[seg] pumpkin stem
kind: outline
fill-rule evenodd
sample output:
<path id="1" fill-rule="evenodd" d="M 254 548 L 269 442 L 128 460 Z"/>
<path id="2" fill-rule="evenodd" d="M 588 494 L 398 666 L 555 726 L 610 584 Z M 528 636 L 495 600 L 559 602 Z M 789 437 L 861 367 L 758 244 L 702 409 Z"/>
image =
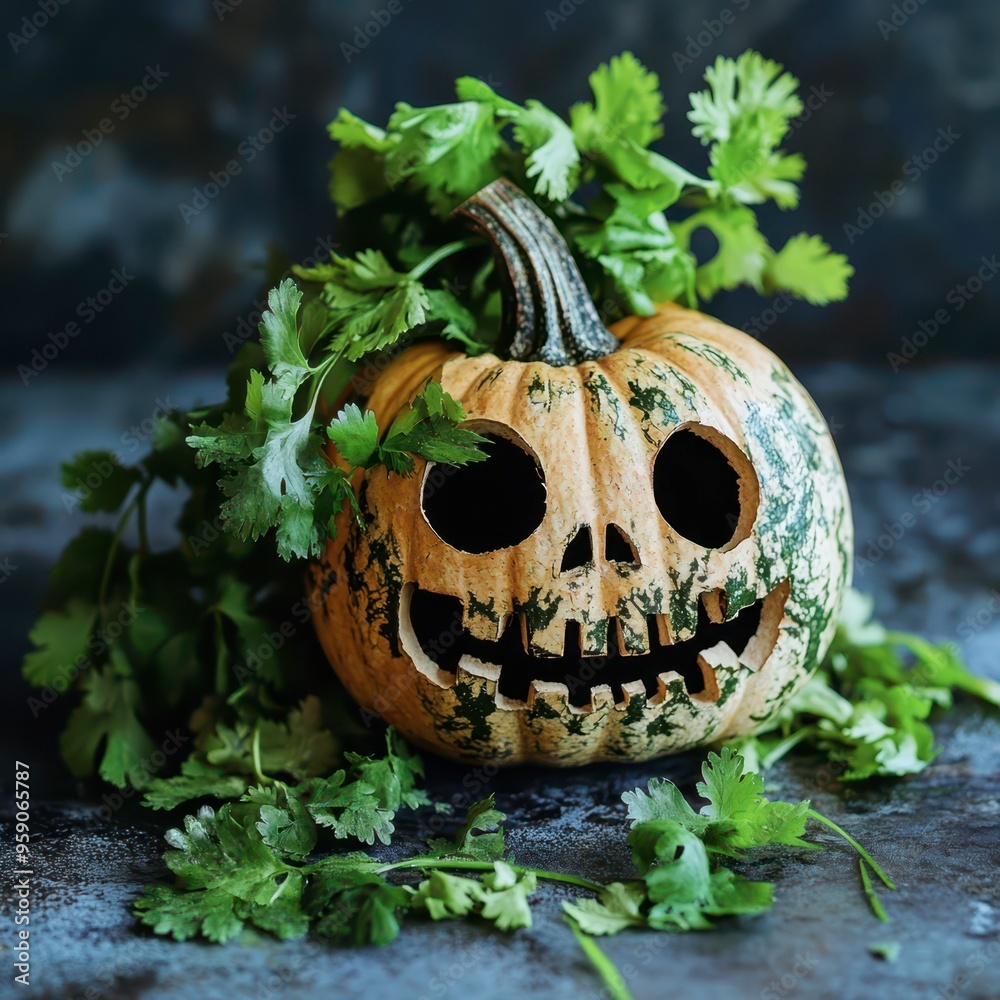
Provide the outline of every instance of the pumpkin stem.
<path id="1" fill-rule="evenodd" d="M 505 290 L 502 318 L 502 342 L 508 343 L 507 356 L 516 361 L 540 361 L 555 366 L 572 365 L 606 356 L 619 348 L 619 341 L 603 325 L 570 251 L 552 221 L 521 190 L 503 177 L 492 182 L 454 210 L 470 220 L 472 227 L 485 237 L 506 266 L 509 281 Z"/>

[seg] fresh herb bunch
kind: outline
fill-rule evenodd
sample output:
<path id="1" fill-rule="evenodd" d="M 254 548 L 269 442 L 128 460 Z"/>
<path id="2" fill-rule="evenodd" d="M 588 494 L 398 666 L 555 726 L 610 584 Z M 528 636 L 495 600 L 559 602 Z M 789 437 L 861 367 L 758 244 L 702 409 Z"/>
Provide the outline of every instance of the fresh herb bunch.
<path id="1" fill-rule="evenodd" d="M 460 405 L 446 398 L 425 399 L 403 428 L 393 425 L 381 450 L 374 416 L 346 410 L 324 426 L 323 412 L 336 407 L 359 364 L 425 336 L 445 337 L 471 356 L 498 348 L 501 289 L 484 244 L 466 236 L 451 211 L 490 182 L 503 175 L 530 193 L 563 233 L 607 323 L 627 313 L 651 314 L 657 302 L 676 300 L 695 305 L 722 290 L 746 284 L 763 293 L 780 289 L 819 305 L 843 297 L 852 268 L 817 237 L 800 233 L 775 251 L 759 230 L 753 206 L 771 200 L 784 209 L 796 207 L 804 161 L 779 149 L 802 106 L 794 77 L 753 51 L 735 60 L 720 57 L 704 74 L 709 89 L 691 95 L 692 133 L 708 148 L 708 177 L 698 176 L 650 148 L 663 134 L 664 106 L 657 77 L 628 52 L 599 67 L 589 78 L 594 99 L 570 107 L 567 121 L 534 99 L 520 105 L 501 97 L 485 82 L 467 76 L 456 82 L 457 103 L 417 109 L 400 102 L 384 130 L 342 109 L 328 129 L 340 147 L 332 162 L 331 194 L 341 216 L 340 235 L 349 252 L 311 269 L 294 268 L 305 294 L 289 278 L 272 292 L 260 332 L 268 375 L 253 369 L 244 394 L 219 422 L 202 421 L 189 438 L 201 465 L 216 463 L 224 470 L 224 526 L 240 539 L 256 539 L 275 527 L 278 551 L 285 559 L 318 555 L 335 530 L 335 515 L 353 499 L 349 470 L 330 465 L 323 456 L 328 436 L 351 466 L 408 471 L 404 451 L 458 465 L 478 458 L 479 437 L 454 425 L 463 417 Z M 700 229 L 712 233 L 718 248 L 707 260 L 698 260 L 691 241 Z"/>
<path id="2" fill-rule="evenodd" d="M 1000 683 L 971 673 L 962 663 L 954 644 L 934 644 L 914 634 L 888 630 L 872 619 L 874 598 L 851 589 L 846 592 L 834 640 L 818 670 L 769 724 L 769 731 L 732 740 L 756 770 L 766 770 L 794 747 L 804 743 L 828 757 L 831 776 L 848 783 L 875 777 L 900 776 L 922 771 L 939 752 L 928 719 L 935 708 L 950 709 L 957 691 L 970 695 L 994 706 L 1000 706 Z"/>
<path id="3" fill-rule="evenodd" d="M 501 814 L 492 797 L 472 805 L 453 839 L 433 839 L 422 852 L 388 863 L 358 848 L 315 857 L 319 827 L 328 828 L 336 839 L 389 844 L 396 811 L 431 804 L 415 786 L 420 765 L 390 733 L 384 760 L 351 756 L 352 778 L 343 771 L 293 787 L 278 783 L 253 787 L 217 811 L 207 806 L 167 833 L 166 863 L 179 882 L 149 887 L 135 905 L 141 920 L 156 930 L 182 940 L 199 934 L 223 942 L 249 925 L 284 938 L 303 936 L 311 927 L 321 936 L 364 944 L 386 944 L 397 936 L 404 914 L 436 920 L 479 917 L 506 931 L 532 925 L 528 898 L 542 879 L 592 891 L 597 897 L 567 901 L 563 907 L 574 926 L 587 935 L 608 935 L 633 927 L 675 931 L 709 929 L 719 917 L 762 913 L 772 906 L 772 884 L 748 880 L 727 867 L 753 849 L 779 845 L 807 849 L 820 846 L 803 839 L 808 820 L 818 821 L 843 837 L 858 851 L 863 873 L 871 871 L 891 889 L 892 882 L 865 850 L 831 821 L 812 810 L 808 802 L 773 802 L 764 797 L 761 777 L 744 771 L 743 757 L 728 748 L 709 754 L 697 792 L 708 802 L 696 813 L 673 782 L 662 779 L 623 795 L 632 829 L 627 838 L 639 878 L 604 885 L 576 875 L 518 866 L 507 855 Z M 392 874 L 414 872 L 424 877 L 416 886 Z M 873 906 L 885 916 L 872 889 Z"/>

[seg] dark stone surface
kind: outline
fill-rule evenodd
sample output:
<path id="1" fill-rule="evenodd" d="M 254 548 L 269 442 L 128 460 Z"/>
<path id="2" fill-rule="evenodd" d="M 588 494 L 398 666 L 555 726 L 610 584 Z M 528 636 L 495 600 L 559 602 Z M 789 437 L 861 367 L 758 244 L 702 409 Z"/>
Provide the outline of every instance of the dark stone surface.
<path id="1" fill-rule="evenodd" d="M 18 994 L 10 983 L 10 897 L 5 892 L 0 995 L 54 998 L 295 997 L 402 998 L 474 996 L 482 1000 L 527 996 L 570 998 L 601 996 L 600 985 L 559 917 L 564 891 L 547 885 L 535 897 L 535 927 L 506 937 L 474 924 L 410 925 L 388 949 L 337 950 L 315 941 L 282 944 L 265 938 L 221 947 L 159 940 L 137 928 L 129 909 L 140 885 L 161 874 L 163 818 L 128 803 L 108 821 L 99 815 L 101 788 L 75 793 L 56 760 L 54 744 L 62 706 L 32 721 L 16 669 L 47 564 L 79 521 L 62 510 L 54 463 L 84 444 L 115 446 L 124 429 L 150 412 L 151 400 L 168 392 L 179 406 L 215 394 L 213 379 L 148 372 L 99 382 L 46 381 L 26 394 L 2 390 L 0 464 L 11 477 L 0 499 L 0 549 L 18 569 L 2 586 L 4 750 L 32 761 L 34 883 L 32 989 Z M 896 880 L 900 890 L 882 895 L 893 922 L 881 925 L 867 912 L 851 851 L 822 830 L 815 837 L 830 848 L 822 852 L 762 851 L 746 873 L 777 882 L 775 909 L 765 916 L 724 922 L 714 933 L 684 935 L 627 933 L 603 942 L 640 1000 L 669 996 L 682 1000 L 805 997 L 821 1000 L 929 1000 L 943 996 L 968 1000 L 1000 998 L 1000 906 L 995 877 L 1000 854 L 1000 721 L 994 712 L 966 703 L 936 725 L 943 752 L 924 773 L 907 779 L 845 789 L 816 758 L 796 754 L 769 774 L 769 792 L 787 798 L 806 797 L 868 846 Z M 1000 368 L 962 365 L 898 373 L 841 364 L 799 372 L 835 429 L 855 504 L 859 587 L 875 594 L 879 614 L 891 624 L 958 641 L 974 670 L 1000 678 L 1000 601 L 990 595 L 1000 584 L 1000 466 Z M 428 759 L 431 792 L 461 807 L 491 790 L 510 817 L 510 842 L 519 862 L 608 880 L 630 874 L 621 793 L 655 775 L 668 775 L 692 793 L 702 755 L 690 754 L 646 765 L 597 767 L 567 772 L 525 768 L 489 775 Z M 926 507 L 916 498 L 942 478 L 950 461 L 968 470 Z M 871 957 L 868 944 L 892 940 L 903 946 L 895 965 Z M 897 539 L 879 537 L 908 510 L 916 522 Z M 401 845 L 428 833 L 418 818 L 403 823 Z M 9 886 L 11 854 L 5 837 L 0 876 Z M 6 763 L 1 782 L 9 794 L 12 768 Z"/>

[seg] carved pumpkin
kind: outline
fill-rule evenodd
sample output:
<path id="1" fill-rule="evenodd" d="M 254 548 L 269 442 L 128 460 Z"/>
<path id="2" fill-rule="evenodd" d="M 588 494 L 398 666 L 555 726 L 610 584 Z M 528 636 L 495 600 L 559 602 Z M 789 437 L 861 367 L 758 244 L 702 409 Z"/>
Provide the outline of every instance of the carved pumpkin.
<path id="1" fill-rule="evenodd" d="M 457 469 L 419 462 L 411 478 L 370 472 L 357 482 L 368 528 L 346 525 L 312 573 L 317 595 L 316 629 L 332 664 L 354 699 L 422 746 L 462 760 L 575 764 L 611 759 L 642 760 L 749 731 L 770 718 L 808 677 L 830 640 L 850 564 L 852 530 L 846 486 L 832 440 L 817 408 L 780 360 L 753 339 L 702 314 L 672 304 L 604 329 L 566 246 L 548 218 L 507 181 L 497 181 L 458 209 L 495 243 L 511 277 L 505 315 L 511 324 L 509 358 L 466 356 L 435 342 L 410 347 L 377 378 L 366 401 L 383 427 L 431 377 L 464 405 L 469 425 L 490 438 L 489 460 Z"/>

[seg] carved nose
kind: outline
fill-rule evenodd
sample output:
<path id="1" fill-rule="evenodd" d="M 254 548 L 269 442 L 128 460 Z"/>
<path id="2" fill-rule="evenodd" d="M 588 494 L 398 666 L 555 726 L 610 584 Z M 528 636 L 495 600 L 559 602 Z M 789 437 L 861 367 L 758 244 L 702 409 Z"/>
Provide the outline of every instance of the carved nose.
<path id="1" fill-rule="evenodd" d="M 634 544 L 626 532 L 619 525 L 608 523 L 605 534 L 605 557 L 608 562 L 632 566 L 640 566 L 639 556 Z"/>
<path id="2" fill-rule="evenodd" d="M 608 523 L 605 533 L 604 555 L 606 562 L 629 566 L 640 566 L 640 561 L 636 547 L 626 532 L 619 526 L 613 523 Z M 560 570 L 563 574 L 594 563 L 594 552 L 592 531 L 589 525 L 581 525 L 565 550 Z"/>
<path id="3" fill-rule="evenodd" d="M 565 573 L 585 566 L 594 562 L 592 535 L 589 525 L 581 525 L 564 552 L 560 572 Z"/>

